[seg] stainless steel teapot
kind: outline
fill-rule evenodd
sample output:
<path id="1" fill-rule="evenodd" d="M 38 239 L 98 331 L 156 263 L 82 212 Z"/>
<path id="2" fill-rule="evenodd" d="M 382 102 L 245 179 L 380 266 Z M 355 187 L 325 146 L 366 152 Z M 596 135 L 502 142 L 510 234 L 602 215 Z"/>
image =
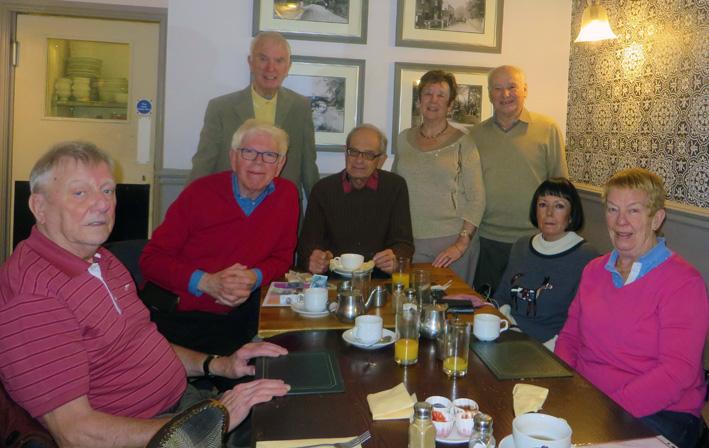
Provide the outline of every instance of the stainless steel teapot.
<path id="1" fill-rule="evenodd" d="M 341 289 L 337 295 L 337 301 L 330 304 L 329 310 L 336 318 L 342 322 L 353 322 L 357 316 L 366 314 L 367 310 L 361 292 L 355 289 Z"/>
<path id="2" fill-rule="evenodd" d="M 439 304 L 434 301 L 430 304 L 424 305 L 421 316 L 420 334 L 429 339 L 436 339 L 438 335 L 442 333 L 446 322 L 446 313 L 448 306 L 447 304 Z"/>

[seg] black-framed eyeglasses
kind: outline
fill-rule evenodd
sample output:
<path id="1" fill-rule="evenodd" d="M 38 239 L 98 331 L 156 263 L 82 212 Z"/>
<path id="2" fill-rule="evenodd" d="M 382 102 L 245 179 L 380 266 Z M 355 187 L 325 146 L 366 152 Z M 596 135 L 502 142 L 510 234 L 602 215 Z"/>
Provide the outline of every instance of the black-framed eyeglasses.
<path id="1" fill-rule="evenodd" d="M 277 162 L 281 156 L 280 153 L 272 151 L 258 151 L 254 149 L 250 148 L 237 148 L 241 155 L 244 160 L 250 161 L 254 161 L 260 156 L 263 162 L 269 164 L 273 164 Z"/>
<path id="2" fill-rule="evenodd" d="M 346 152 L 349 157 L 356 158 L 362 157 L 368 161 L 372 161 L 381 156 L 381 153 L 376 153 L 368 151 L 360 151 L 354 148 L 349 147 L 346 148 Z"/>

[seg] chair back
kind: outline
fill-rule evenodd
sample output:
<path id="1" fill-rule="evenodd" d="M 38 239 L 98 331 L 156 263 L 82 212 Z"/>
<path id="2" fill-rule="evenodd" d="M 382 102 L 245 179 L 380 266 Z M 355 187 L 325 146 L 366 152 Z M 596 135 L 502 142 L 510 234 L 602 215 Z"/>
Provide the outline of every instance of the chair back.
<path id="1" fill-rule="evenodd" d="M 206 400 L 196 404 L 172 418 L 168 423 L 163 426 L 149 442 L 146 448 L 218 448 L 223 447 L 224 439 L 229 423 L 228 411 L 221 403 L 215 400 Z"/>
<path id="2" fill-rule="evenodd" d="M 57 448 L 56 444 L 46 429 L 40 425 L 38 421 L 34 419 L 9 396 L 0 382 L 0 445 L 9 448 Z"/>

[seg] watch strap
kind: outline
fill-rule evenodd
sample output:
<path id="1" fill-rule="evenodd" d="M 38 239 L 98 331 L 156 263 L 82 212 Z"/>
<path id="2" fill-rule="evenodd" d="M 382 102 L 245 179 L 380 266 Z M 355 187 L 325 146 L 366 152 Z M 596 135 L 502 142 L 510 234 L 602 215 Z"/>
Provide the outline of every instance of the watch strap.
<path id="1" fill-rule="evenodd" d="M 218 355 L 210 354 L 205 359 L 202 366 L 203 368 L 203 375 L 206 377 L 212 377 L 214 376 L 210 370 L 209 367 L 211 362 L 215 359 L 219 357 Z"/>

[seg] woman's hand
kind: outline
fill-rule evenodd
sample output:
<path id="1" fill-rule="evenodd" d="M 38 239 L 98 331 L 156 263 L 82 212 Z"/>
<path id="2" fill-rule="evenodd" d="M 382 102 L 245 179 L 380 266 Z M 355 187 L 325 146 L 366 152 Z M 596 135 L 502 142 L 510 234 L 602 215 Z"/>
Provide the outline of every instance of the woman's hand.
<path id="1" fill-rule="evenodd" d="M 467 248 L 467 245 L 464 250 L 460 248 L 458 242 L 456 242 L 439 253 L 435 259 L 432 264 L 435 267 L 447 267 L 461 257 Z"/>

